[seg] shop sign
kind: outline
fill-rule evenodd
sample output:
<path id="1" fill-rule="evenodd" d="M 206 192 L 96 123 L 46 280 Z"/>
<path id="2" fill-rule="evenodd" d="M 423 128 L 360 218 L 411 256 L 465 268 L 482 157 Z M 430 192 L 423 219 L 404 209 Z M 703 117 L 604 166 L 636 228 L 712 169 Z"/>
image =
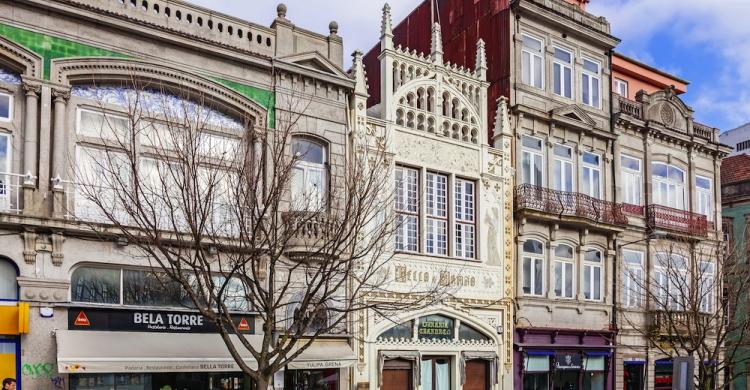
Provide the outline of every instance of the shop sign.
<path id="1" fill-rule="evenodd" d="M 450 318 L 438 315 L 428 315 L 430 316 L 420 317 L 417 330 L 419 339 L 441 339 L 454 340 L 454 321 Z"/>
<path id="2" fill-rule="evenodd" d="M 89 308 L 80 308 L 70 307 L 68 311 L 68 330 L 108 331 L 160 332 L 167 333 L 218 333 L 217 327 L 200 313 L 190 312 L 155 310 L 128 310 Z M 233 315 L 232 318 L 240 333 L 247 334 L 255 334 L 255 323 L 253 315 Z"/>
<path id="3" fill-rule="evenodd" d="M 555 356 L 555 368 L 558 370 L 581 370 L 582 366 L 582 358 L 580 353 L 576 352 L 557 352 Z"/>

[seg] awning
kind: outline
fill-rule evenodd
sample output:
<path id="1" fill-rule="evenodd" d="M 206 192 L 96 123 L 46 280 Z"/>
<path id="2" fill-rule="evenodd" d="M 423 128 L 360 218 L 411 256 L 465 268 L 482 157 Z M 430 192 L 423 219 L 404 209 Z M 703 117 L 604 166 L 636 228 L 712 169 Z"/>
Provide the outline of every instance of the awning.
<path id="1" fill-rule="evenodd" d="M 178 334 L 164 333 L 79 331 L 59 330 L 57 333 L 58 373 L 71 373 L 184 372 L 215 372 L 240 371 L 239 367 L 229 353 L 224 342 L 218 334 Z M 289 368 L 346 367 L 354 363 L 355 359 L 353 351 L 344 340 L 340 341 L 319 340 L 302 353 Z M 256 366 L 254 358 L 237 340 L 236 344 L 246 364 L 252 367 Z M 262 335 L 245 335 L 252 346 L 259 346 L 262 341 Z"/>

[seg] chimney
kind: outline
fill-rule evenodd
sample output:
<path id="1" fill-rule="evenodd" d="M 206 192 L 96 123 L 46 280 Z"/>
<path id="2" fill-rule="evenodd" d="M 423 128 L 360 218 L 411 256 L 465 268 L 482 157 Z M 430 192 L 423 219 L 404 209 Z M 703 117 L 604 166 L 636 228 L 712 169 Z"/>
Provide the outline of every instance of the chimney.
<path id="1" fill-rule="evenodd" d="M 581 10 L 585 11 L 588 3 L 591 1 L 589 0 L 564 0 L 568 3 L 578 6 Z"/>

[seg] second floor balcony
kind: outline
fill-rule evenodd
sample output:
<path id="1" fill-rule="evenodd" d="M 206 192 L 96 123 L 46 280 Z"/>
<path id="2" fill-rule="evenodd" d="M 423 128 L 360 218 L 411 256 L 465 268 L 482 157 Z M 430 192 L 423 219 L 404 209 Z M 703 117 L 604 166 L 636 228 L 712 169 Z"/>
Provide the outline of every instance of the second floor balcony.
<path id="1" fill-rule="evenodd" d="M 648 205 L 646 212 L 648 226 L 652 229 L 657 229 L 669 231 L 692 236 L 706 237 L 708 233 L 709 224 L 706 216 L 704 215 L 660 205 Z"/>
<path id="2" fill-rule="evenodd" d="M 655 310 L 650 310 L 647 314 L 648 331 L 653 335 L 661 337 L 672 337 L 688 335 L 692 334 L 697 335 L 711 332 L 711 322 L 713 318 L 710 314 L 702 313 L 673 311 Z"/>
<path id="3" fill-rule="evenodd" d="M 515 207 L 516 211 L 524 210 L 546 214 L 556 219 L 572 218 L 583 223 L 599 224 L 624 227 L 629 221 L 624 214 L 621 204 L 598 199 L 581 193 L 559 191 L 528 184 L 524 184 L 516 187 L 515 192 Z"/>

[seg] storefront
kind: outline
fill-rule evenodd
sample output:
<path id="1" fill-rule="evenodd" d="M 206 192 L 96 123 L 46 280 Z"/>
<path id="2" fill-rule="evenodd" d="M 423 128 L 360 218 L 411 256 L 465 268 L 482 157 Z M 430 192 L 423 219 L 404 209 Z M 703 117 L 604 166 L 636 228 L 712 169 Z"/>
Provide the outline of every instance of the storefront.
<path id="1" fill-rule="evenodd" d="M 583 332 L 556 330 L 530 329 L 517 329 L 516 334 L 515 346 L 516 376 L 516 389 L 531 390 L 553 389 L 558 390 L 612 390 L 613 347 L 610 341 L 614 335 L 608 332 Z"/>
<path id="2" fill-rule="evenodd" d="M 497 335 L 490 332 L 487 325 L 475 319 L 459 318 L 447 313 L 435 313 L 420 316 L 389 327 L 378 335 L 371 356 L 377 362 L 371 366 L 376 371 L 377 385 L 370 387 L 385 390 L 448 390 L 452 389 L 479 390 L 500 389 L 498 367 L 499 361 L 498 352 L 500 344 Z"/>
<path id="3" fill-rule="evenodd" d="M 225 344 L 213 325 L 197 313 L 181 311 L 108 309 L 79 307 L 68 310 L 68 329 L 56 332 L 58 372 L 69 374 L 70 390 L 93 389 L 161 390 L 225 389 L 240 390 L 253 388 L 251 379 L 242 374 L 239 366 L 229 353 Z M 308 388 L 337 390 L 341 388 L 340 371 L 354 363 L 354 355 L 346 340 L 317 340 L 297 358 L 278 378 L 276 382 L 288 382 L 295 386 L 306 383 L 316 385 Z M 252 345 L 259 347 L 263 336 L 255 334 L 255 318 L 251 315 L 236 315 L 233 320 L 242 334 L 232 336 L 239 343 L 239 337 L 243 337 Z M 252 367 L 256 362 L 247 350 L 240 350 L 245 363 Z M 294 388 L 305 389 L 304 384 Z M 327 387 L 319 387 L 322 382 Z"/>
<path id="4" fill-rule="evenodd" d="M 19 302 L 18 285 L 17 281 L 18 271 L 14 264 L 9 259 L 0 257 L 0 380 L 7 378 L 13 378 L 17 380 L 19 390 L 22 379 L 21 370 L 21 335 L 29 333 L 29 304 Z"/>

